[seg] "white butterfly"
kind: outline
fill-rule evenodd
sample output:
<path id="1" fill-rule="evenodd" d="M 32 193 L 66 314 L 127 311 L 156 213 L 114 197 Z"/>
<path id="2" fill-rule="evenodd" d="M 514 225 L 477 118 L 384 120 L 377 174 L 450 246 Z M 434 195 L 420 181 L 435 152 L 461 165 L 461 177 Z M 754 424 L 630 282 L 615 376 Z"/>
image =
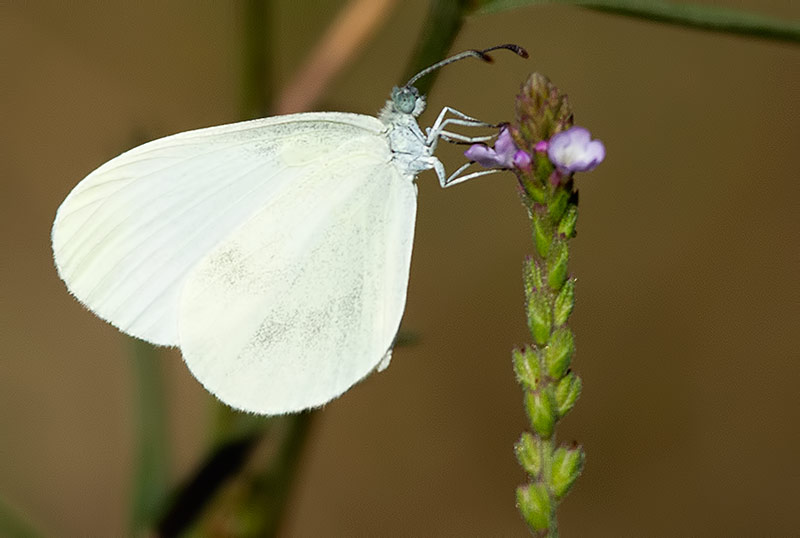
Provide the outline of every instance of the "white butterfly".
<path id="1" fill-rule="evenodd" d="M 386 368 L 404 309 L 416 213 L 416 174 L 433 168 L 443 188 L 493 170 L 458 176 L 468 164 L 449 177 L 433 153 L 439 139 L 470 142 L 491 137 L 469 137 L 445 131 L 449 124 L 484 127 L 489 125 L 445 106 L 432 127 L 423 133 L 415 120 L 426 104 L 412 84 L 420 77 L 448 63 L 471 56 L 488 60 L 487 51 L 503 48 L 528 56 L 518 45 L 503 45 L 480 51 L 466 51 L 423 70 L 402 87 L 394 89 L 379 117 L 347 113 L 327 112 L 291 114 L 185 132 L 152 141 L 121 154 L 93 171 L 71 191 L 57 211 L 51 235 L 57 270 L 71 292 L 94 313 L 126 333 L 157 345 L 179 346 L 190 371 L 212 393 L 231 407 L 262 414 L 281 414 L 318 406 L 335 398 L 373 370 Z"/>

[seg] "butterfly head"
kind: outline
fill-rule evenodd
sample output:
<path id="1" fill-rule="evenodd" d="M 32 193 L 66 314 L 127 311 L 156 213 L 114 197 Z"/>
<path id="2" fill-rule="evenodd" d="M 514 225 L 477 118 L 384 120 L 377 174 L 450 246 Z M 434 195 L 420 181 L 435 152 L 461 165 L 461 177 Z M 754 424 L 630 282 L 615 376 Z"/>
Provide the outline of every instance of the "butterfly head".
<path id="1" fill-rule="evenodd" d="M 492 59 L 488 52 L 503 49 L 512 51 L 522 57 L 527 58 L 529 54 L 521 47 L 514 44 L 504 44 L 481 50 L 468 50 L 440 61 L 424 69 L 409 79 L 405 85 L 393 88 L 391 96 L 379 116 L 386 124 L 407 124 L 409 117 L 412 119 L 417 117 L 424 111 L 426 103 L 424 98 L 413 84 L 422 77 L 448 64 L 467 58 L 473 57 L 490 63 Z"/>
<path id="2" fill-rule="evenodd" d="M 401 87 L 394 87 L 391 93 L 391 102 L 393 110 L 399 113 L 412 115 L 413 117 L 417 117 L 425 110 L 425 98 L 414 86 L 405 86 Z"/>

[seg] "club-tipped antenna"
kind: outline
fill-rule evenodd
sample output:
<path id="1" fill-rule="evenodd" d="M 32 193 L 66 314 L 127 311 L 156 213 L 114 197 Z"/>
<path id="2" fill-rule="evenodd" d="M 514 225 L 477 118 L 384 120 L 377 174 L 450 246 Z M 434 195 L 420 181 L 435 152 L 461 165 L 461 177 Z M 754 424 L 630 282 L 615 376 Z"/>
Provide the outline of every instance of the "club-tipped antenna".
<path id="1" fill-rule="evenodd" d="M 415 75 L 406 83 L 404 87 L 409 87 L 420 78 L 444 66 L 469 57 L 475 57 L 490 63 L 494 60 L 488 54 L 488 52 L 501 49 L 511 50 L 523 58 L 528 58 L 528 52 L 521 46 L 514 44 L 503 44 L 480 50 L 473 49 L 464 51 L 434 64 L 424 69 Z"/>

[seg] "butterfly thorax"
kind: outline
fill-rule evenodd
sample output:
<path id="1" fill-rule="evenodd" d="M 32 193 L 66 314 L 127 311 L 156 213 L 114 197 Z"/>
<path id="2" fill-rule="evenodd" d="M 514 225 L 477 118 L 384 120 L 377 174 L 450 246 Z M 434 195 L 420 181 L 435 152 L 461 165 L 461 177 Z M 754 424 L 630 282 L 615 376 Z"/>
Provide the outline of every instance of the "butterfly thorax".
<path id="1" fill-rule="evenodd" d="M 412 112 L 405 112 L 398 109 L 397 103 L 390 98 L 379 115 L 379 119 L 386 125 L 389 143 L 393 156 L 393 161 L 403 175 L 412 179 L 420 172 L 432 168 L 431 160 L 432 148 L 427 144 L 425 135 L 419 127 L 416 118 L 424 109 L 425 103 L 423 97 L 418 96 Z"/>

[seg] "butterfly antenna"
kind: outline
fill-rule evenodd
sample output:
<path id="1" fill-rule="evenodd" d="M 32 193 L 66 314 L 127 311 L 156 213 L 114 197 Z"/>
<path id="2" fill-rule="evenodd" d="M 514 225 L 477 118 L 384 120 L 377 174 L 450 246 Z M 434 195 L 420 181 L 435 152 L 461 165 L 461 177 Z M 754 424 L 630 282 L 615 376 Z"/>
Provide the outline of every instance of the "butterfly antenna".
<path id="1" fill-rule="evenodd" d="M 528 58 L 530 54 L 522 47 L 515 44 L 503 44 L 480 50 L 473 49 L 464 51 L 434 64 L 424 69 L 412 77 L 404 86 L 409 87 L 420 78 L 444 66 L 469 57 L 475 57 L 489 63 L 493 61 L 492 57 L 488 53 L 495 50 L 504 49 L 512 51 L 524 58 Z"/>

